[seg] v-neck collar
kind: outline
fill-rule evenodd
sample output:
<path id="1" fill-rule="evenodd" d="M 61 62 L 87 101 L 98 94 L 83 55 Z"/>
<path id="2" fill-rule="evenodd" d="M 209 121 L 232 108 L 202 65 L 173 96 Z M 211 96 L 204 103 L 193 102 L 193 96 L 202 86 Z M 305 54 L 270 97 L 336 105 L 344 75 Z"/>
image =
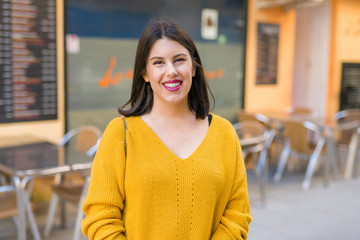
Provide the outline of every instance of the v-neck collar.
<path id="1" fill-rule="evenodd" d="M 158 144 L 163 148 L 166 153 L 175 158 L 179 160 L 184 161 L 192 158 L 198 154 L 200 154 L 208 143 L 210 136 L 214 130 L 212 129 L 216 128 L 214 126 L 216 123 L 216 119 L 215 115 L 211 113 L 212 117 L 212 120 L 210 125 L 205 136 L 202 140 L 200 144 L 198 146 L 189 156 L 185 158 L 181 158 L 178 156 L 171 150 L 169 148 L 160 138 L 154 131 L 140 116 L 136 116 L 137 121 L 142 125 L 146 132 L 144 133 L 147 135 L 157 144 Z"/>

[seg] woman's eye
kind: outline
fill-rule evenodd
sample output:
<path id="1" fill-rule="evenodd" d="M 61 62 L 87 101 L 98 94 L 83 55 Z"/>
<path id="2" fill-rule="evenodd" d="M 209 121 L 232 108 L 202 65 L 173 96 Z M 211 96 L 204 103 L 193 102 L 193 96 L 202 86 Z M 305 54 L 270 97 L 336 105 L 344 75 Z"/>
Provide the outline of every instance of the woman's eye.
<path id="1" fill-rule="evenodd" d="M 183 58 L 179 58 L 174 61 L 176 62 L 181 62 L 186 60 Z"/>
<path id="2" fill-rule="evenodd" d="M 153 65 L 161 64 L 163 62 L 161 61 L 157 61 L 153 62 Z"/>

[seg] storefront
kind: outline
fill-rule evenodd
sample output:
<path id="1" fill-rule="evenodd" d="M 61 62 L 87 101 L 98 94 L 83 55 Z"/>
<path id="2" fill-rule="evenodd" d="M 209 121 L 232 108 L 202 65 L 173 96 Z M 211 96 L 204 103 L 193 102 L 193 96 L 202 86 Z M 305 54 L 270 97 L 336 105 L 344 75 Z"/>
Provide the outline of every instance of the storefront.
<path id="1" fill-rule="evenodd" d="M 132 1 L 117 0 L 99 1 L 72 0 L 66 2 L 65 8 L 66 55 L 66 112 L 67 130 L 85 124 L 92 124 L 104 129 L 109 121 L 114 117 L 118 116 L 117 108 L 125 103 L 130 95 L 135 54 L 137 41 L 150 18 L 161 16 L 167 16 L 173 18 L 183 27 L 187 30 L 196 43 L 201 56 L 207 78 L 216 101 L 213 112 L 221 115 L 232 121 L 236 120 L 236 111 L 243 106 L 245 57 L 246 7 L 246 0 L 178 1 L 142 1 L 138 0 Z"/>

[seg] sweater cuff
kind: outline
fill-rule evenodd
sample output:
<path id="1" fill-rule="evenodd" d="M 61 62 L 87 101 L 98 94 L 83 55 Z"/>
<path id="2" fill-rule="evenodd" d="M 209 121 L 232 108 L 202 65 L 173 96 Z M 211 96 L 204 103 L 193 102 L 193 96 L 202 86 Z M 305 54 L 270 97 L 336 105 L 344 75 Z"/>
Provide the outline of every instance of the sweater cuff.
<path id="1" fill-rule="evenodd" d="M 212 235 L 211 240 L 229 240 L 233 239 L 229 233 L 227 233 L 227 232 L 223 225 L 219 225 L 219 226 L 214 234 Z M 243 235 L 242 236 L 241 240 L 247 239 L 243 237 Z"/>

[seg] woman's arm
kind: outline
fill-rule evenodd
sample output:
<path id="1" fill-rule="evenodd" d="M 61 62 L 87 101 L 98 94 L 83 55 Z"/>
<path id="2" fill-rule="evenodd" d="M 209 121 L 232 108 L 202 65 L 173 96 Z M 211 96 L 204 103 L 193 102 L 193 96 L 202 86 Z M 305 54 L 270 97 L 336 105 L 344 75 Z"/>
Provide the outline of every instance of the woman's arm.
<path id="1" fill-rule="evenodd" d="M 91 239 L 126 239 L 124 235 L 125 230 L 121 215 L 124 206 L 123 202 L 125 197 L 124 184 L 125 171 L 124 126 L 122 118 L 116 118 L 109 123 L 102 137 L 98 151 L 94 160 L 91 172 L 91 179 L 86 198 L 83 205 L 83 210 L 86 216 L 82 223 L 82 232 Z"/>
<path id="2" fill-rule="evenodd" d="M 250 206 L 249 202 L 248 193 L 246 171 L 244 162 L 238 138 L 239 137 L 235 136 L 236 152 L 236 158 L 235 175 L 232 190 L 225 210 L 221 219 L 218 227 L 212 236 L 211 240 L 230 239 L 247 239 L 248 232 L 250 223 L 252 219 L 250 215 Z"/>

